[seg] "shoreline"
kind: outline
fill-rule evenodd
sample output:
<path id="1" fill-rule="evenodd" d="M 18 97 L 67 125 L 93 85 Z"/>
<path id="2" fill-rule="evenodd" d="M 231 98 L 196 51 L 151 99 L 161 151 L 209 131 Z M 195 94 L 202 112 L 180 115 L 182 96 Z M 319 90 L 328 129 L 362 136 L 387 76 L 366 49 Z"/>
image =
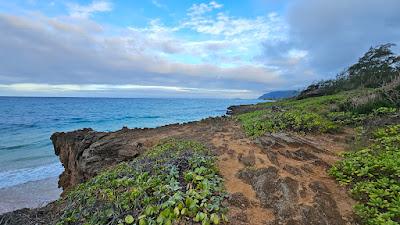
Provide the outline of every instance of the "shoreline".
<path id="1" fill-rule="evenodd" d="M 322 134 L 318 135 L 312 134 L 303 136 L 290 132 L 285 132 L 265 135 L 254 139 L 248 137 L 240 124 L 232 116 L 246 112 L 257 110 L 259 106 L 253 104 L 229 107 L 225 115 L 205 118 L 198 121 L 170 124 L 153 128 L 125 128 L 111 132 L 98 132 L 89 128 L 67 132 L 56 132 L 51 137 L 56 153 L 65 168 L 59 179 L 58 184 L 66 191 L 83 182 L 95 176 L 100 172 L 119 163 L 137 158 L 163 140 L 188 140 L 203 144 L 216 155 L 218 167 L 225 182 L 225 187 L 227 191 L 234 200 L 228 202 L 229 207 L 228 218 L 243 218 L 242 224 L 265 224 L 265 221 L 272 222 L 286 221 L 287 217 L 279 213 L 280 207 L 284 207 L 285 211 L 302 221 L 307 221 L 311 220 L 315 222 L 326 219 L 320 211 L 330 213 L 329 223 L 344 224 L 352 220 L 352 210 L 353 200 L 349 198 L 344 189 L 335 185 L 332 180 L 325 180 L 327 174 L 323 171 L 338 159 L 334 156 L 343 150 L 349 133 L 331 136 Z M 0 219 L 10 224 L 55 224 L 63 214 L 64 206 L 59 209 L 58 204 L 50 203 L 42 207 L 14 211 L 0 215 Z M 287 193 L 282 202 L 271 199 L 271 205 L 267 206 L 263 198 L 257 197 L 269 194 L 272 190 L 273 196 L 282 193 Z M 262 180 L 269 181 L 264 185 L 271 188 L 259 190 L 256 186 L 255 180 Z M 252 206 L 244 211 L 242 202 L 252 202 Z M 312 213 L 306 216 L 300 213 L 305 210 Z M 326 193 L 316 198 L 314 193 Z M 246 170 L 252 166 L 258 170 Z M 326 206 L 325 202 L 333 203 Z M 306 199 L 307 207 L 303 204 Z M 302 222 L 298 224 L 308 224 Z"/>
<path id="2" fill-rule="evenodd" d="M 28 208 L 32 209 L 41 207 L 45 206 L 49 203 L 57 200 L 62 192 L 62 188 L 58 188 L 58 177 L 52 177 L 41 180 L 35 181 L 31 181 L 26 183 L 20 184 L 14 186 L 2 188 L 0 190 L 0 215 L 5 213 L 14 211 L 19 209 Z"/>
<path id="3" fill-rule="evenodd" d="M 60 181 L 59 175 L 54 177 L 46 178 L 40 180 L 30 181 L 20 184 L 0 188 L 0 215 L 25 208 L 34 209 L 40 208 L 47 205 L 52 202 L 58 200 L 63 190 L 62 188 L 58 188 L 58 184 Z M 198 123 L 205 120 L 216 118 L 223 118 L 235 113 L 230 109 L 233 108 L 250 107 L 258 103 L 253 104 L 246 104 L 232 105 L 225 108 L 225 113 L 218 116 L 209 116 L 200 119 L 177 123 L 170 123 L 153 127 L 133 128 L 129 128 L 129 130 L 154 130 L 163 129 L 179 125 Z M 111 132 L 118 132 L 127 128 L 122 126 L 122 128 Z M 61 164 L 60 157 L 55 155 Z M 61 171 L 64 172 L 65 168 Z M 104 131 L 102 132 L 106 133 L 108 132 Z"/>
<path id="4" fill-rule="evenodd" d="M 60 176 L 33 181 L 30 181 L 12 186 L 0 188 L 0 199 L 2 200 L 0 203 L 0 215 L 22 209 L 26 208 L 35 209 L 43 207 L 54 201 L 58 200 L 64 190 L 58 187 L 60 180 Z M 225 109 L 225 114 L 218 116 L 210 116 L 197 120 L 179 123 L 171 123 L 154 127 L 134 128 L 129 128 L 129 130 L 154 130 L 189 124 L 198 123 L 205 120 L 228 117 L 241 111 L 236 109 L 247 108 L 251 108 L 258 103 L 254 104 L 250 104 L 234 105 L 230 106 Z M 111 132 L 118 132 L 127 128 L 123 127 L 119 130 L 113 131 Z M 61 163 L 59 156 L 58 157 Z"/>

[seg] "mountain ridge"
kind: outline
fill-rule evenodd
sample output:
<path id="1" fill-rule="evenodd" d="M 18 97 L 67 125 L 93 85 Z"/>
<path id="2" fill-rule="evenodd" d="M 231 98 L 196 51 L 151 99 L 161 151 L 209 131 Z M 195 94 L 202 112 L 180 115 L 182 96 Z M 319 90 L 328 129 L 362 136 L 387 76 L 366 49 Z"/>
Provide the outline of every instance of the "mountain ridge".
<path id="1" fill-rule="evenodd" d="M 258 99 L 273 100 L 275 100 L 287 98 L 291 98 L 297 96 L 300 92 L 301 91 L 293 90 L 280 90 L 278 91 L 274 91 L 268 92 L 259 97 Z"/>

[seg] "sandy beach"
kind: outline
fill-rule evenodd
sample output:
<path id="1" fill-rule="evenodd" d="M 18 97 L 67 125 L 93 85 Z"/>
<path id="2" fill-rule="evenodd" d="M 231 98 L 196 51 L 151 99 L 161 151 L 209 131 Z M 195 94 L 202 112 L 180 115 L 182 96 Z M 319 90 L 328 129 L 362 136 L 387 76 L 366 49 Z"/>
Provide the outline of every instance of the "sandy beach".
<path id="1" fill-rule="evenodd" d="M 10 187 L 0 189 L 0 214 L 18 209 L 25 208 L 34 208 L 45 205 L 50 202 L 58 199 L 62 191 L 58 186 L 57 182 L 59 177 L 54 177 L 46 179 L 43 180 L 30 182 Z"/>

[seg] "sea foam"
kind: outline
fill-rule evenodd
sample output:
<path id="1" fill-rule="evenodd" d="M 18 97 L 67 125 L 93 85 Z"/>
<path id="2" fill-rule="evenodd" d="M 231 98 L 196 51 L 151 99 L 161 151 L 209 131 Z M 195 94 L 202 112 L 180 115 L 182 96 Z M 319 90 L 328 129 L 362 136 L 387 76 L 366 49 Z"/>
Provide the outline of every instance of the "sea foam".
<path id="1" fill-rule="evenodd" d="M 59 163 L 55 163 L 51 164 L 38 167 L 32 168 L 27 168 L 0 172 L 0 188 L 10 187 L 21 184 L 31 181 L 36 181 L 45 179 L 51 177 L 56 177 L 60 175 L 63 171 L 63 166 Z"/>

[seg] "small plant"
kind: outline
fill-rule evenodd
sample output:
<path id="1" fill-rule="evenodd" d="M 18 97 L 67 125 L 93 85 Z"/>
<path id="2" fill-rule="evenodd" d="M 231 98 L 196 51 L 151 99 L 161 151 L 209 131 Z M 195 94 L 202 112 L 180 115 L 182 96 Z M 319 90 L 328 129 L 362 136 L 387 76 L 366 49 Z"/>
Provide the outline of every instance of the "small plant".
<path id="1" fill-rule="evenodd" d="M 357 151 L 344 154 L 344 159 L 330 169 L 330 174 L 336 178 L 341 183 L 350 186 L 352 196 L 361 203 L 355 206 L 356 213 L 364 220 L 366 224 L 374 224 L 390 225 L 400 224 L 400 129 L 400 124 L 379 129 L 374 133 L 373 142 L 370 146 Z"/>
<path id="2" fill-rule="evenodd" d="M 373 110 L 373 114 L 379 116 L 385 115 L 392 114 L 398 111 L 397 110 L 396 108 L 383 107 L 381 107 Z"/>
<path id="3" fill-rule="evenodd" d="M 78 186 L 63 199 L 65 208 L 58 225 L 66 224 L 70 225 L 75 224 L 95 225 L 100 224 L 116 224 L 120 225 L 129 224 L 143 225 L 160 224 L 185 224 L 191 221 L 200 223 L 204 225 L 221 223 L 226 221 L 225 214 L 227 210 L 222 203 L 226 196 L 222 180 L 215 165 L 215 157 L 201 144 L 191 141 L 168 140 L 152 149 L 146 154 L 128 163 L 122 163 L 112 169 L 106 171 L 86 182 Z"/>

